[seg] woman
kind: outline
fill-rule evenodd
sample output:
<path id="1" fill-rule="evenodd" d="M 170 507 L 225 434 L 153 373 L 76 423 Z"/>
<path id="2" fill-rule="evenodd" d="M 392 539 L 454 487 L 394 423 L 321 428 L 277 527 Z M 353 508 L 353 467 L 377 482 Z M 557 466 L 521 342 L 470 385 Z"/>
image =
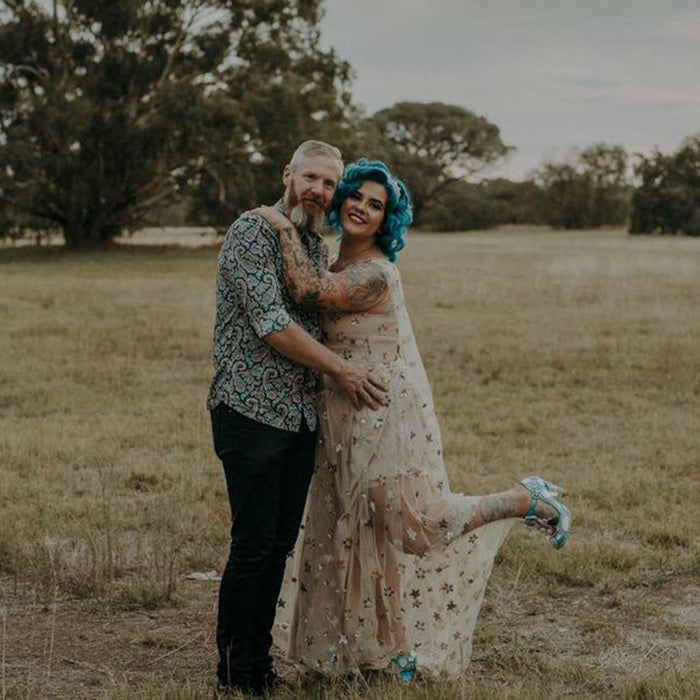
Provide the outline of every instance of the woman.
<path id="1" fill-rule="evenodd" d="M 558 502 L 562 489 L 534 476 L 507 492 L 472 498 L 450 492 L 430 388 L 406 311 L 399 273 L 394 265 L 412 218 L 409 192 L 382 162 L 361 160 L 348 167 L 335 196 L 330 222 L 343 231 L 339 254 L 328 275 L 318 276 L 291 221 L 272 208 L 257 209 L 280 233 L 287 284 L 297 304 L 323 310 L 328 347 L 355 363 L 367 363 L 390 388 L 387 403 L 377 411 L 354 409 L 349 399 L 326 377 L 319 404 L 321 423 L 314 476 L 308 499 L 304 525 L 288 568 L 275 627 L 276 640 L 288 657 L 327 675 L 370 669 L 395 668 L 403 680 L 411 681 L 416 671 L 459 673 L 468 663 L 473 629 L 495 555 L 515 517 L 544 529 L 557 549 L 568 539 L 571 518 L 568 509 Z"/>

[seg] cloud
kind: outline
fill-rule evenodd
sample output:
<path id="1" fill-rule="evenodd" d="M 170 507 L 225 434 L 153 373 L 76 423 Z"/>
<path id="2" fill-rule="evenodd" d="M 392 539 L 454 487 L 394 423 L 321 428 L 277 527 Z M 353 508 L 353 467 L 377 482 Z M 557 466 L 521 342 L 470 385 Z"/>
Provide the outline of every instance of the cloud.
<path id="1" fill-rule="evenodd" d="M 584 75 L 580 76 L 574 77 L 568 79 L 570 84 L 583 88 L 603 90 L 616 89 L 620 84 L 620 80 L 616 78 L 607 78 L 594 75 Z"/>
<path id="2" fill-rule="evenodd" d="M 663 34 L 672 39 L 681 39 L 695 41 L 700 41 L 700 11 L 690 13 L 683 17 L 676 18 L 666 23 Z"/>
<path id="3" fill-rule="evenodd" d="M 700 122 L 700 91 L 698 87 L 698 45 L 700 38 L 700 13 L 697 0 L 675 0 L 667 4 L 656 0 L 587 0 L 583 2 L 546 0 L 356 0 L 326 0 L 327 14 L 321 36 L 357 69 L 353 95 L 370 113 L 399 101 L 439 101 L 462 105 L 499 125 L 504 141 L 518 148 L 504 168 L 511 173 L 524 173 L 546 153 L 564 152 L 573 146 L 584 148 L 597 141 L 647 147 L 657 144 L 664 150 L 675 147 L 683 137 L 698 130 Z"/>

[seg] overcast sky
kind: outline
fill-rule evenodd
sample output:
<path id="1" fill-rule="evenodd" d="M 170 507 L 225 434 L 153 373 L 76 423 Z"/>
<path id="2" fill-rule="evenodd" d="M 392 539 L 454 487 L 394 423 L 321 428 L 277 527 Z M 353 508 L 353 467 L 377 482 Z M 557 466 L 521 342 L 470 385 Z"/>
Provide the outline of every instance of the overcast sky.
<path id="1" fill-rule="evenodd" d="M 324 46 L 331 46 L 356 70 L 353 95 L 369 114 L 400 101 L 440 101 L 460 105 L 484 116 L 500 127 L 504 142 L 517 148 L 505 166 L 492 173 L 521 179 L 545 157 L 560 157 L 572 148 L 584 148 L 598 141 L 623 145 L 629 149 L 648 150 L 655 146 L 667 151 L 676 148 L 684 137 L 700 132 L 700 0 L 325 0 L 326 14 L 321 27 Z"/>

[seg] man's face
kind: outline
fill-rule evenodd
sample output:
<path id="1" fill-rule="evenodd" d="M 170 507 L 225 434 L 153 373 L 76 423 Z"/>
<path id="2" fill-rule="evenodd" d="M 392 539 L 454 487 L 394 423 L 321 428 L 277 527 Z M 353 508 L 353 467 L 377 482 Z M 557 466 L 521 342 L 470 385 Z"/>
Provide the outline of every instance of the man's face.
<path id="1" fill-rule="evenodd" d="M 286 188 L 284 199 L 290 213 L 290 218 L 298 228 L 308 228 L 317 233 L 321 232 L 325 223 L 326 215 L 330 208 L 335 191 L 342 172 L 340 163 L 334 159 L 323 155 L 312 155 L 307 157 L 293 170 L 289 165 L 285 167 L 283 175 L 283 182 Z"/>

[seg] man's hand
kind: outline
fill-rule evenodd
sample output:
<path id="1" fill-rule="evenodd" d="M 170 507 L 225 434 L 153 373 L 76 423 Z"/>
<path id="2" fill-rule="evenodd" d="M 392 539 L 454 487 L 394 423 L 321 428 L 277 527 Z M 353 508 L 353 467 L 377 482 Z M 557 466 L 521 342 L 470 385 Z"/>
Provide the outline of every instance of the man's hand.
<path id="1" fill-rule="evenodd" d="M 386 383 L 374 376 L 371 370 L 367 369 L 345 362 L 340 370 L 333 375 L 335 380 L 341 389 L 348 397 L 357 411 L 365 405 L 372 410 L 376 410 L 387 403 L 386 394 L 388 390 Z"/>
<path id="2" fill-rule="evenodd" d="M 277 232 L 292 225 L 289 219 L 283 214 L 273 207 L 265 206 L 261 206 L 246 212 L 246 214 L 254 214 L 259 216 L 266 220 Z"/>
<path id="3" fill-rule="evenodd" d="M 388 390 L 386 383 L 374 376 L 371 370 L 352 364 L 318 342 L 295 322 L 281 331 L 264 336 L 263 340 L 281 354 L 294 362 L 326 374 L 334 379 L 341 389 L 349 398 L 356 409 L 360 409 L 365 405 L 374 411 L 387 403 L 386 394 Z"/>

